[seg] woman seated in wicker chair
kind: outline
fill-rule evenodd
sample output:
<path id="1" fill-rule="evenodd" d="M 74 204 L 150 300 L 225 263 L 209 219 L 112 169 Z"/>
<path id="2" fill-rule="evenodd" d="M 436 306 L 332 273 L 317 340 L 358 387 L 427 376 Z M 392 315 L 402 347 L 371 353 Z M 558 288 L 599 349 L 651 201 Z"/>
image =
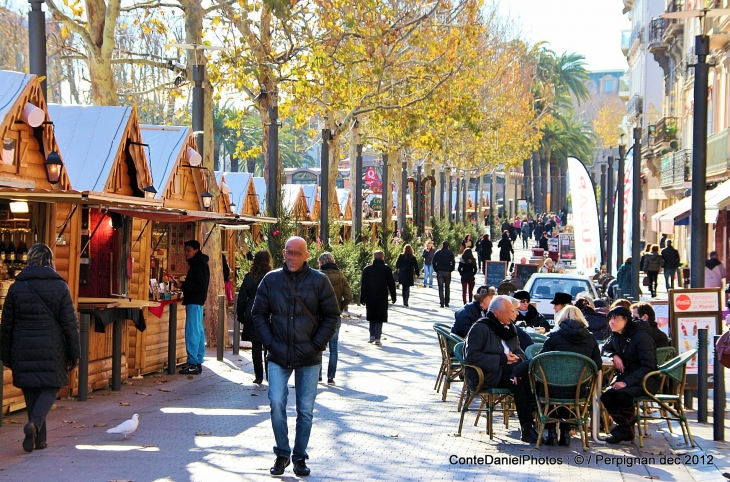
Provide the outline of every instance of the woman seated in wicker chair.
<path id="1" fill-rule="evenodd" d="M 549 333 L 539 354 L 555 351 L 563 351 L 576 353 L 586 356 L 595 362 L 598 369 L 603 365 L 598 344 L 588 328 L 588 323 L 580 310 L 576 306 L 568 305 L 556 314 L 555 321 L 556 328 Z M 547 433 L 544 444 L 551 446 L 559 445 L 568 447 L 570 443 L 570 425 L 566 423 L 560 423 L 560 439 L 557 435 L 555 424 L 546 424 Z M 575 394 L 575 389 L 569 387 L 564 394 L 551 392 L 552 396 L 558 398 L 572 398 Z M 519 372 L 527 375 L 528 363 L 524 363 L 520 368 Z M 568 417 L 570 414 L 560 415 L 560 410 L 567 410 L 563 408 L 556 411 L 556 415 Z M 518 368 L 513 372 L 518 375 Z"/>

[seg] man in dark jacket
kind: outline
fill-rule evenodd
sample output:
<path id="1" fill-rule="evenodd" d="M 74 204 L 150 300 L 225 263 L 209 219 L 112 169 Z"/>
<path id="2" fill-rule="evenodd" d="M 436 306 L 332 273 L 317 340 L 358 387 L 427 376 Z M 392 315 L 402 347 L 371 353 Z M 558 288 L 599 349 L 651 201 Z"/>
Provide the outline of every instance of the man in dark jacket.
<path id="1" fill-rule="evenodd" d="M 340 309 L 340 315 L 354 299 L 348 282 L 344 274 L 338 267 L 335 262 L 334 256 L 328 252 L 323 252 L 318 259 L 320 270 L 327 276 L 331 283 Z M 327 376 L 328 380 L 328 385 L 335 385 L 335 376 L 338 358 L 338 337 L 341 324 L 341 317 L 339 317 L 336 330 L 329 342 L 329 356 Z M 321 368 L 320 371 L 319 381 L 322 381 Z"/>
<path id="2" fill-rule="evenodd" d="M 530 304 L 530 296 L 528 292 L 524 290 L 519 290 L 514 293 L 513 297 L 519 301 L 518 314 L 516 320 L 516 324 L 522 324 L 526 327 L 539 328 L 537 327 L 544 328 L 547 333 L 552 327 L 542 314 L 540 314 L 536 308 Z"/>
<path id="3" fill-rule="evenodd" d="M 200 251 L 200 243 L 195 240 L 189 240 L 184 243 L 184 252 L 189 265 L 185 280 L 180 286 L 183 293 L 183 304 L 186 310 L 186 319 L 185 334 L 187 358 L 187 364 L 180 370 L 179 374 L 201 374 L 205 351 L 205 337 L 203 321 L 203 307 L 207 298 L 210 275 L 208 264 L 209 257 Z M 180 285 L 179 281 L 172 278 L 173 283 Z"/>
<path id="4" fill-rule="evenodd" d="M 466 373 L 467 382 L 472 389 L 507 388 L 513 392 L 516 408 L 522 429 L 521 440 L 530 443 L 536 443 L 538 437 L 533 421 L 530 386 L 528 380 L 522 380 L 518 383 L 513 383 L 512 369 L 518 363 L 527 359 L 520 346 L 516 329 L 513 322 L 517 315 L 517 302 L 512 297 L 499 295 L 495 297 L 490 304 L 487 315 L 472 326 L 466 338 L 464 353 L 466 363 L 481 368 L 484 376 L 484 384 L 478 388 L 478 375 L 474 369 L 467 368 Z"/>
<path id="5" fill-rule="evenodd" d="M 455 268 L 455 258 L 454 254 L 449 248 L 449 241 L 444 241 L 441 248 L 435 253 L 433 261 L 433 268 L 436 273 L 439 292 L 440 308 L 449 307 L 450 295 L 451 274 Z"/>
<path id="6" fill-rule="evenodd" d="M 470 329 L 475 322 L 486 315 L 490 303 L 495 293 L 493 288 L 491 289 L 487 286 L 482 286 L 478 288 L 477 292 L 474 296 L 474 301 L 464 306 L 455 312 L 455 322 L 450 332 L 465 339 Z"/>
<path id="7" fill-rule="evenodd" d="M 361 289 L 360 302 L 366 306 L 366 317 L 369 321 L 370 337 L 369 342 L 381 346 L 382 324 L 388 320 L 388 294 L 394 304 L 396 301 L 396 289 L 391 267 L 385 264 L 383 251 L 378 250 L 373 253 L 373 263 L 363 269 L 361 281 Z"/>
<path id="8" fill-rule="evenodd" d="M 548 233 L 547 231 L 543 231 L 538 243 L 539 248 L 543 249 L 546 254 L 548 251 Z"/>
<path id="9" fill-rule="evenodd" d="M 270 470 L 271 475 L 282 475 L 291 458 L 294 464 L 294 473 L 299 476 L 309 475 L 310 471 L 305 462 L 308 457 L 306 450 L 311 432 L 313 411 L 323 350 L 335 332 L 340 313 L 340 309 L 333 288 L 326 275 L 309 267 L 307 260 L 309 256 L 306 241 L 299 237 L 291 237 L 286 243 L 283 252 L 285 263 L 283 268 L 268 272 L 259 285 L 252 311 L 255 326 L 263 345 L 268 351 L 269 396 L 273 431 L 276 442 L 274 449 L 276 456 L 275 464 Z M 295 441 L 293 451 L 289 444 L 286 412 L 288 389 L 287 383 L 293 371 L 295 375 L 297 416 Z"/>
<path id="10" fill-rule="evenodd" d="M 674 277 L 680 265 L 680 259 L 679 252 L 673 247 L 672 240 L 666 240 L 666 247 L 661 251 L 661 255 L 664 261 L 664 267 L 665 286 L 667 290 L 674 289 Z"/>
<path id="11" fill-rule="evenodd" d="M 575 306 L 580 309 L 588 324 L 588 329 L 589 331 L 597 341 L 606 340 L 610 333 L 610 329 L 608 325 L 608 319 L 606 315 L 607 314 L 596 312 L 593 300 L 589 295 L 583 294 L 578 294 Z"/>
<path id="12" fill-rule="evenodd" d="M 486 272 L 486 262 L 490 260 L 492 255 L 493 248 L 493 244 L 490 238 L 490 234 L 485 234 L 481 246 L 479 247 L 481 260 L 480 265 L 481 272 L 484 273 Z"/>
<path id="13" fill-rule="evenodd" d="M 666 347 L 670 346 L 668 335 L 658 328 L 655 312 L 650 304 L 645 302 L 638 302 L 631 305 L 632 316 L 639 326 L 649 333 L 654 341 L 656 348 Z"/>

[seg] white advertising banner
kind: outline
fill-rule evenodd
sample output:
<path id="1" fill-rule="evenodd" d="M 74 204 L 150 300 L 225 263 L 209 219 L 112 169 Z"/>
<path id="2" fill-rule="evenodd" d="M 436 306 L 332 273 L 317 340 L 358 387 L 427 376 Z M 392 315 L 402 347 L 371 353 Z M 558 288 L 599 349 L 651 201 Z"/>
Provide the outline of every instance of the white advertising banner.
<path id="1" fill-rule="evenodd" d="M 618 227 L 619 199 L 618 201 L 619 189 L 614 194 L 614 204 L 613 233 L 621 233 L 621 236 L 615 236 L 612 248 L 612 259 L 615 266 L 607 267 L 612 275 L 616 276 L 617 267 L 624 263 L 625 259 L 631 256 L 633 197 L 632 191 L 633 187 L 633 164 L 630 158 L 627 158 L 624 174 L 618 172 L 618 177 L 617 182 L 623 186 L 624 209 L 623 210 L 623 226 Z M 620 242 L 623 247 L 623 259 L 618 259 L 618 246 Z M 639 262 L 639 260 L 631 260 L 634 262 Z"/>
<path id="2" fill-rule="evenodd" d="M 575 238 L 575 259 L 578 272 L 588 275 L 592 275 L 600 268 L 601 256 L 601 247 L 597 205 L 594 187 L 587 170 L 581 161 L 573 157 L 568 157 L 569 188 L 571 197 Z"/>

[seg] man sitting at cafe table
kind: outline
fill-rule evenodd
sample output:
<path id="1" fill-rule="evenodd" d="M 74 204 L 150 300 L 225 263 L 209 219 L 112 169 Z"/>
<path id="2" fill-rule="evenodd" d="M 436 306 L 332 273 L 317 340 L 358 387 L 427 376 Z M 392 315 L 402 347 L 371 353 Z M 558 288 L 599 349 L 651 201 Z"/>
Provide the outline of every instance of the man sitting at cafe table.
<path id="1" fill-rule="evenodd" d="M 551 326 L 544 317 L 534 306 L 530 304 L 531 299 L 528 291 L 520 290 L 514 293 L 513 297 L 519 301 L 518 314 L 516 319 L 516 323 L 518 326 L 522 325 L 526 328 L 544 328 L 546 332 L 551 330 Z"/>
<path id="2" fill-rule="evenodd" d="M 670 345 L 668 337 L 658 326 L 654 309 L 649 303 L 643 302 L 638 302 L 631 305 L 632 316 L 634 320 L 637 320 L 638 326 L 648 332 L 654 341 L 656 348 L 669 347 Z"/>
<path id="3" fill-rule="evenodd" d="M 534 425 L 532 396 L 528 379 L 513 380 L 512 370 L 518 362 L 526 360 L 526 356 L 520 345 L 514 321 L 517 315 L 517 300 L 509 296 L 499 295 L 490 302 L 488 314 L 474 324 L 467 335 L 464 350 L 466 363 L 481 368 L 484 376 L 484 382 L 480 389 L 501 388 L 510 389 L 514 396 L 516 408 L 521 427 L 521 440 L 530 443 L 536 443 L 538 438 Z M 474 369 L 467 367 L 466 371 L 467 383 L 471 389 L 478 389 L 478 374 Z"/>

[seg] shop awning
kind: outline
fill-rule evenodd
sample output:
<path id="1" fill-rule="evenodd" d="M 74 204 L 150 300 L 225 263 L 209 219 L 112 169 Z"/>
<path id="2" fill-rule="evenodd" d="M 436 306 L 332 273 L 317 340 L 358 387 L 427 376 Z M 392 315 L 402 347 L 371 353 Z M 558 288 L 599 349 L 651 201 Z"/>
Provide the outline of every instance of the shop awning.
<path id="1" fill-rule="evenodd" d="M 57 191 L 42 189 L 28 189 L 4 187 L 0 189 L 0 199 L 14 200 L 32 202 L 78 204 L 108 206 L 127 206 L 143 204 L 150 207 L 162 207 L 162 201 L 158 200 L 152 200 L 136 197 L 118 195 L 112 194 L 70 190 L 64 191 Z"/>
<path id="2" fill-rule="evenodd" d="M 692 199 L 691 196 L 681 200 L 676 203 L 651 216 L 656 231 L 666 234 L 672 234 L 675 225 L 688 225 L 691 208 Z"/>
<path id="3" fill-rule="evenodd" d="M 711 191 L 706 193 L 706 212 L 705 216 L 707 224 L 713 224 L 717 223 L 718 215 L 720 210 L 730 206 L 730 180 L 724 182 Z"/>

